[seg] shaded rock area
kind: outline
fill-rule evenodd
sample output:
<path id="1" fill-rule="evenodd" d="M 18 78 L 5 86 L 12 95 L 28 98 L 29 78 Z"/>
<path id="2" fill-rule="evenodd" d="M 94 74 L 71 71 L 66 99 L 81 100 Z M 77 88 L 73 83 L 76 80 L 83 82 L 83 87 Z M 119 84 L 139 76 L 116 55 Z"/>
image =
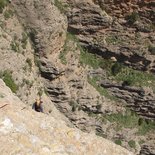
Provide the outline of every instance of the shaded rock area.
<path id="1" fill-rule="evenodd" d="M 0 132 L 1 140 L 0 144 L 1 144 L 0 150 L 1 154 L 5 155 L 12 154 L 30 154 L 47 155 L 51 154 L 55 155 L 62 154 L 68 155 L 75 154 L 87 154 L 94 155 L 92 154 L 119 155 L 132 155 L 132 153 L 117 145 L 107 140 L 100 138 L 93 134 L 89 134 L 81 132 L 77 129 L 67 127 L 63 121 L 45 114 L 39 113 L 33 111 L 23 103 L 19 99 L 19 98 L 13 95 L 10 89 L 6 86 L 2 80 L 0 80 Z"/>
<path id="2" fill-rule="evenodd" d="M 71 13 L 70 11 L 68 14 L 68 23 L 69 21 L 68 31 L 73 32 L 77 34 L 81 34 L 85 35 L 94 34 L 98 31 L 104 29 L 108 28 L 111 24 L 112 20 L 109 16 L 98 7 L 94 5 L 88 3 L 80 2 L 78 3 L 74 3 L 74 8 Z"/>
<path id="3" fill-rule="evenodd" d="M 89 1 L 84 1 L 86 2 L 80 1 L 72 2 L 68 2 L 72 7 L 67 15 L 69 24 L 68 30 L 78 36 L 81 43 L 88 51 L 101 56 L 107 59 L 113 56 L 120 62 L 124 63 L 124 64 L 139 70 L 155 72 L 155 66 L 154 61 L 155 57 L 153 51 L 155 41 L 153 36 L 155 32 L 153 27 L 154 27 L 153 19 L 155 18 L 154 13 L 149 13 L 154 11 L 154 5 L 150 5 L 155 2 L 139 3 L 135 1 L 137 7 L 132 6 L 132 2 L 114 1 L 109 1 L 105 2 L 103 1 L 99 1 L 96 3 L 105 6 L 100 8 L 96 5 Z M 126 13 L 122 12 L 122 7 L 130 5 L 134 8 L 129 11 L 125 9 Z M 120 17 L 116 15 L 117 10 L 119 10 Z M 100 22 L 96 22 L 96 18 L 99 19 Z M 133 24 L 129 24 L 130 20 L 132 20 Z M 108 12 L 105 10 L 108 9 Z"/>
<path id="4" fill-rule="evenodd" d="M 155 152 L 154 147 L 150 147 L 152 148 L 148 147 L 148 145 L 143 145 L 143 146 L 140 152 L 140 155 L 155 155 Z M 151 150 L 151 151 L 150 152 L 150 150 Z"/>
<path id="5" fill-rule="evenodd" d="M 102 87 L 106 88 L 115 96 L 125 101 L 126 105 L 136 112 L 136 113 L 149 119 L 155 119 L 155 96 L 151 89 L 147 88 L 139 88 L 135 87 L 125 86 L 124 85 L 110 82 L 102 81 L 101 84 Z"/>
<path id="6" fill-rule="evenodd" d="M 42 60 L 40 62 L 40 68 L 41 76 L 45 78 L 45 79 L 52 80 L 59 77 L 60 76 L 64 73 L 64 70 L 60 68 L 58 68 L 52 64 L 53 63 L 48 60 L 49 59 L 42 58 Z"/>

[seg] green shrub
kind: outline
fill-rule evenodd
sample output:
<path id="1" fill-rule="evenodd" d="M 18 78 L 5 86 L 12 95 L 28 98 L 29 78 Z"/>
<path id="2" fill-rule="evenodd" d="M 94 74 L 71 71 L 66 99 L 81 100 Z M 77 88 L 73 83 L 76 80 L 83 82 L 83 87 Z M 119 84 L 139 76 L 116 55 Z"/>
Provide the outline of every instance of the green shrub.
<path id="1" fill-rule="evenodd" d="M 7 4 L 8 4 L 9 0 L 0 0 L 0 13 L 4 12 L 3 11 L 3 10 Z"/>
<path id="2" fill-rule="evenodd" d="M 124 81 L 123 81 L 122 85 L 125 86 L 131 86 L 132 84 L 132 79 L 129 78 L 127 79 Z"/>
<path id="3" fill-rule="evenodd" d="M 97 104 L 96 108 L 99 112 L 101 110 L 102 106 L 102 104 Z"/>
<path id="4" fill-rule="evenodd" d="M 19 53 L 20 49 L 19 51 L 19 44 L 17 42 L 13 42 L 13 40 L 10 45 L 12 50 Z"/>
<path id="5" fill-rule="evenodd" d="M 119 139 L 118 139 L 114 141 L 115 143 L 116 144 L 121 146 L 122 145 L 122 141 Z"/>
<path id="6" fill-rule="evenodd" d="M 155 46 L 149 45 L 148 49 L 151 54 L 154 55 L 155 55 Z"/>
<path id="7" fill-rule="evenodd" d="M 139 118 L 138 123 L 138 124 L 140 127 L 143 123 L 143 118 Z"/>
<path id="8" fill-rule="evenodd" d="M 9 9 L 10 10 L 6 10 L 4 13 L 4 18 L 7 19 L 11 18 L 13 15 L 13 11 Z"/>
<path id="9" fill-rule="evenodd" d="M 132 148 L 136 148 L 136 145 L 134 140 L 130 140 L 128 143 L 128 145 Z"/>
<path id="10" fill-rule="evenodd" d="M 34 82 L 24 78 L 23 81 L 22 86 L 26 84 L 30 89 L 32 87 Z"/>
<path id="11" fill-rule="evenodd" d="M 69 101 L 71 102 L 69 103 L 72 108 L 72 112 L 75 112 L 79 106 L 77 102 L 73 101 Z"/>
<path id="12" fill-rule="evenodd" d="M 139 18 L 139 14 L 136 12 L 132 12 L 131 14 L 126 17 L 126 19 L 127 19 L 129 24 L 131 25 L 135 23 Z"/>
<path id="13" fill-rule="evenodd" d="M 13 93 L 16 93 L 18 89 L 18 87 L 15 83 L 13 79 L 10 71 L 7 70 L 3 72 L 3 77 L 2 78 L 6 85 L 11 89 Z"/>
<path id="14" fill-rule="evenodd" d="M 29 58 L 28 59 L 27 57 L 26 62 L 29 66 L 31 71 L 32 67 L 32 60 Z"/>
<path id="15" fill-rule="evenodd" d="M 120 71 L 121 73 L 121 71 L 123 67 L 123 65 L 119 63 L 116 62 L 111 68 L 111 71 L 112 75 L 116 76 Z"/>
<path id="16" fill-rule="evenodd" d="M 96 130 L 96 135 L 104 138 L 107 138 L 107 135 L 101 131 Z"/>
<path id="17" fill-rule="evenodd" d="M 27 41 L 28 37 L 26 33 L 23 32 L 22 35 L 22 40 L 21 41 L 23 50 L 24 49 L 26 49 Z"/>

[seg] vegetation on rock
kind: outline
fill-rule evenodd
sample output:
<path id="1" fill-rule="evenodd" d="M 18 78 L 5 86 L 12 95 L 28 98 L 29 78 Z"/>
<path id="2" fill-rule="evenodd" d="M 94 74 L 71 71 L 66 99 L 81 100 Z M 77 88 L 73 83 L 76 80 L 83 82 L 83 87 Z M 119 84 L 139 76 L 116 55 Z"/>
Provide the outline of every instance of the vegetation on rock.
<path id="1" fill-rule="evenodd" d="M 16 93 L 18 89 L 18 87 L 14 81 L 14 80 L 10 71 L 6 70 L 3 72 L 2 71 L 0 76 L 8 87 L 12 90 L 13 93 Z"/>
<path id="2" fill-rule="evenodd" d="M 9 0 L 0 0 L 0 13 L 2 13 L 5 6 L 8 4 Z"/>

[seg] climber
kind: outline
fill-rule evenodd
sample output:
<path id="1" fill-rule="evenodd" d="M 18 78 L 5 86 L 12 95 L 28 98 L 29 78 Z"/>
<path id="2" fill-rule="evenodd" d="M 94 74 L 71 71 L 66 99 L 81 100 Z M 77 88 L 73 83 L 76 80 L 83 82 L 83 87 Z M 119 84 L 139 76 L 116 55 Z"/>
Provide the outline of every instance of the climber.
<path id="1" fill-rule="evenodd" d="M 42 105 L 43 101 L 42 103 L 41 98 L 37 98 L 35 103 L 33 104 L 32 109 L 33 109 L 38 112 L 42 112 L 43 114 L 43 109 Z"/>

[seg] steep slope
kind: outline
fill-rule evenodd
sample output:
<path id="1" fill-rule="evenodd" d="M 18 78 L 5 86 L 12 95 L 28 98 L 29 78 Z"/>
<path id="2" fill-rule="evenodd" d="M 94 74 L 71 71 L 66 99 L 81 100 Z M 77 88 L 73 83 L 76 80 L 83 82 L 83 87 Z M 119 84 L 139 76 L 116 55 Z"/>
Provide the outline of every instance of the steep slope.
<path id="1" fill-rule="evenodd" d="M 40 113 L 33 111 L 27 106 L 23 103 L 17 97 L 13 95 L 10 89 L 6 86 L 2 80 L 0 80 L 0 133 L 1 139 L 0 143 L 1 147 L 0 146 L 0 151 L 2 155 L 15 154 L 20 154 L 24 155 L 29 154 L 29 155 L 34 154 L 40 155 L 59 154 L 64 154 L 68 155 L 75 154 L 79 155 L 86 154 L 92 155 L 96 154 L 111 155 L 131 155 L 133 154 L 120 147 L 114 144 L 107 140 L 97 137 L 93 134 L 87 134 L 80 131 L 74 128 L 70 128 L 66 126 L 64 122 L 58 119 L 53 118 L 48 115 Z"/>
<path id="2" fill-rule="evenodd" d="M 1 35 L 3 43 L 0 45 L 1 49 L 0 58 L 1 58 L 0 65 L 2 72 L 2 78 L 7 83 L 7 78 L 13 78 L 14 82 L 18 87 L 17 93 L 21 100 L 30 105 L 33 103 L 36 96 L 41 95 L 43 100 L 46 113 L 55 118 L 63 119 L 70 124 L 66 117 L 59 113 L 58 110 L 68 117 L 73 125 L 84 131 L 93 132 L 103 137 L 105 137 L 130 150 L 137 153 L 144 154 L 148 152 L 153 152 L 154 142 L 155 137 L 152 131 L 155 124 L 139 117 L 126 109 L 124 105 L 131 106 L 130 108 L 147 118 L 152 119 L 154 116 L 154 95 L 150 89 L 141 89 L 142 86 L 138 84 L 139 87 L 128 86 L 129 81 L 125 79 L 118 81 L 114 81 L 121 75 L 108 77 L 106 70 L 118 64 L 108 59 L 113 58 L 127 65 L 140 70 L 143 69 L 152 68 L 154 55 L 150 54 L 147 47 L 147 55 L 141 58 L 141 54 L 137 54 L 139 48 L 143 43 L 139 44 L 138 48 L 131 50 L 132 47 L 128 47 L 129 43 L 119 40 L 119 35 L 123 37 L 122 39 L 126 41 L 132 42 L 134 30 L 130 27 L 126 30 L 124 26 L 96 5 L 90 0 L 84 0 L 68 1 L 64 4 L 56 0 L 45 0 L 41 1 L 31 0 L 14 0 L 4 9 L 1 15 L 2 23 L 1 29 L 2 35 Z M 155 80 L 152 75 L 144 74 L 145 84 L 153 89 Z M 154 42 L 153 37 L 149 37 L 152 31 L 146 36 L 142 36 L 146 39 L 151 40 L 151 46 Z M 88 51 L 95 54 L 95 58 L 87 53 L 79 44 L 83 45 Z M 130 70 L 122 67 L 121 71 L 125 74 L 130 74 Z M 8 19 L 8 13 L 11 8 L 15 13 Z M 77 35 L 78 39 L 72 34 L 67 32 L 67 30 Z M 119 118 L 121 122 L 114 122 L 115 118 Z M 131 36 L 125 33 L 131 29 Z M 131 76 L 135 77 L 135 72 L 131 72 Z M 102 58 L 108 58 L 107 62 Z M 68 20 L 63 12 L 67 14 Z M 141 74 L 136 74 L 139 78 Z M 116 97 L 121 99 L 122 103 Z"/>

